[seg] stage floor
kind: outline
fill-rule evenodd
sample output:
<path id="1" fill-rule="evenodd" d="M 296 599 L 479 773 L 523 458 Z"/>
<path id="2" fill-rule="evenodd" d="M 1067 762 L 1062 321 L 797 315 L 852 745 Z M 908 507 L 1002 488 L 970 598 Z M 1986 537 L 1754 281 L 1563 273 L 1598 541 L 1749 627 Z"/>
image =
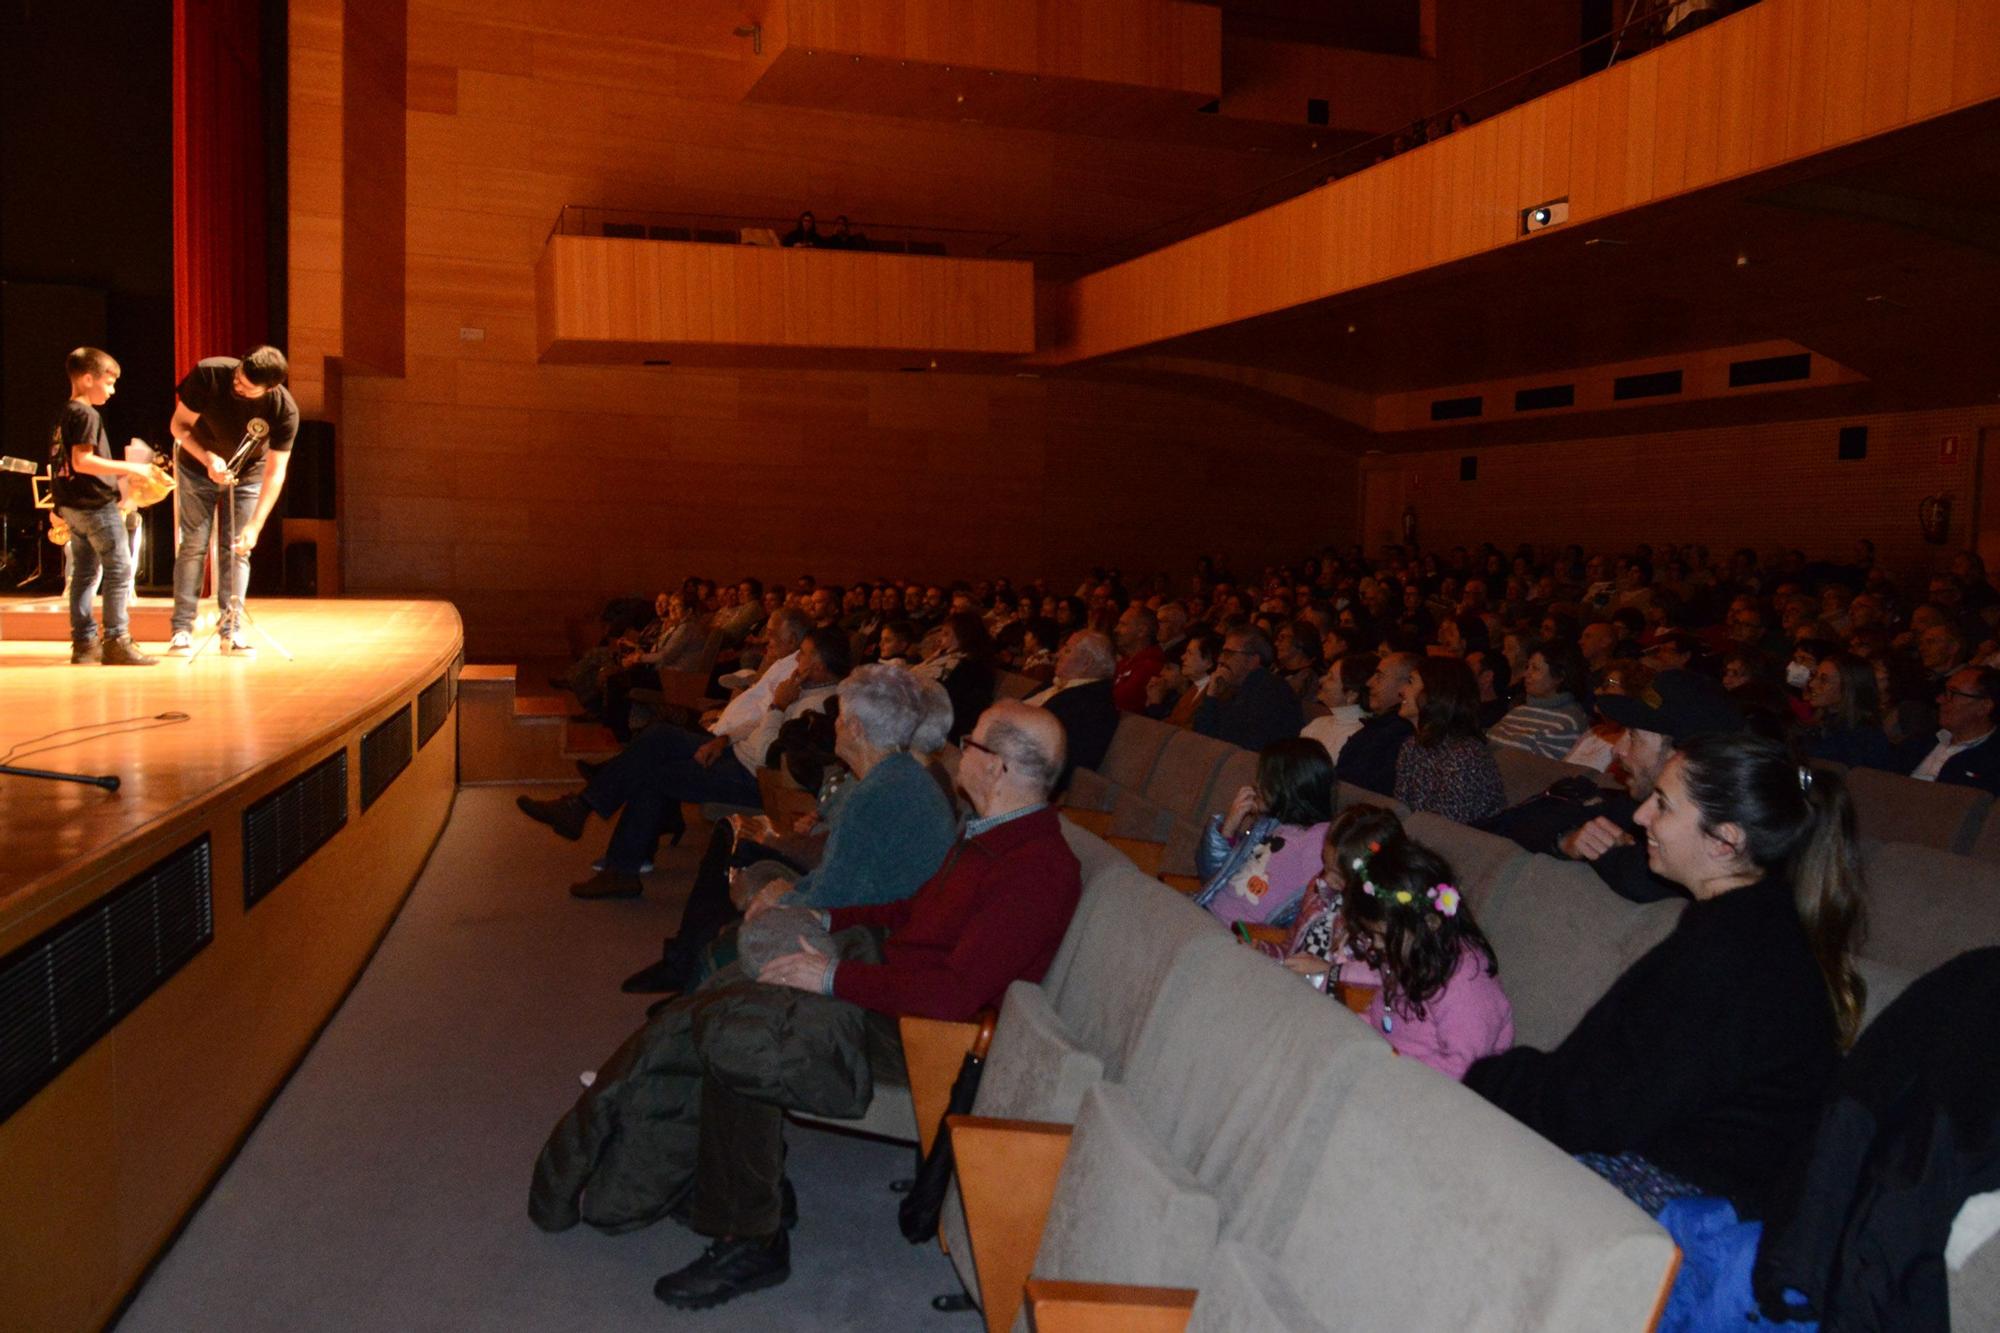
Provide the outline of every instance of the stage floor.
<path id="1" fill-rule="evenodd" d="M 10 765 L 120 777 L 118 790 L 0 775 L 0 915 L 26 894 L 197 803 L 213 799 L 264 768 L 354 726 L 399 692 L 427 682 L 457 654 L 462 628 L 455 607 L 435 600 L 257 600 L 250 609 L 263 633 L 248 636 L 261 650 L 255 660 L 219 656 L 212 647 L 197 660 L 162 657 L 158 667 L 71 666 L 67 641 L 0 638 L 0 751 Z M 24 614 L 45 598 L 0 598 L 0 619 Z M 142 599 L 135 626 L 157 620 L 161 599 Z M 157 655 L 165 643 L 155 638 L 140 645 Z M 272 644 L 273 639 L 295 656 L 288 662 Z"/>

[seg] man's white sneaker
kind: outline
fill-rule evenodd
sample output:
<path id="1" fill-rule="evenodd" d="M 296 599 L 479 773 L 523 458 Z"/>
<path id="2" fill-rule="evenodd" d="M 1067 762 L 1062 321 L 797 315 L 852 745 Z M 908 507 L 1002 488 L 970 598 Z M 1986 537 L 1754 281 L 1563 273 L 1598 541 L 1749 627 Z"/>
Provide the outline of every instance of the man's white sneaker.
<path id="1" fill-rule="evenodd" d="M 194 651 L 194 647 L 191 633 L 186 631 L 178 631 L 173 634 L 166 650 L 167 655 L 181 657 L 191 657 Z"/>
<path id="2" fill-rule="evenodd" d="M 220 652 L 225 656 L 233 656 L 248 659 L 255 659 L 258 650 L 252 645 L 237 638 L 225 636 L 219 640 Z"/>

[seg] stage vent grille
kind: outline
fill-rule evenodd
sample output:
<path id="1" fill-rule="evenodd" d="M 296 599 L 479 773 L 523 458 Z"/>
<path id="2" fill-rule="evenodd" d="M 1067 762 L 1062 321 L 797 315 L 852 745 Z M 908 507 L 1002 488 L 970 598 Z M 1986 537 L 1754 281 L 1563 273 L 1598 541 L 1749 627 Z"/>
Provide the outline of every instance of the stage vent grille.
<path id="1" fill-rule="evenodd" d="M 360 798 L 362 811 L 367 810 L 407 766 L 412 756 L 412 737 L 410 709 L 406 706 L 363 735 L 361 742 Z"/>
<path id="2" fill-rule="evenodd" d="M 443 725 L 450 711 L 452 698 L 452 677 L 448 669 L 421 692 L 417 700 L 418 732 L 418 748 L 425 746 Z"/>
<path id="3" fill-rule="evenodd" d="M 211 846 L 205 834 L 0 960 L 0 1120 L 8 1118 L 213 939 Z"/>
<path id="4" fill-rule="evenodd" d="M 245 911 L 251 909 L 348 823 L 347 791 L 348 771 L 347 754 L 344 748 L 246 809 L 244 816 L 244 861 L 243 886 Z"/>

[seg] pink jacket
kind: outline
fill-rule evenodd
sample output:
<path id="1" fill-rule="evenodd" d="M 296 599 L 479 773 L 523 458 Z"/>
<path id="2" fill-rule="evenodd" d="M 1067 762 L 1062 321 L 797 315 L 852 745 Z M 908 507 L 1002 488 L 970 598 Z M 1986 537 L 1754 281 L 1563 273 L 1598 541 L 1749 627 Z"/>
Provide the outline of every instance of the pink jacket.
<path id="1" fill-rule="evenodd" d="M 1488 974 L 1486 957 L 1478 948 L 1464 947 L 1457 967 L 1444 989 L 1426 1002 L 1421 1020 L 1401 1008 L 1387 1012 L 1379 990 L 1363 1016 L 1399 1055 L 1416 1059 L 1455 1079 L 1461 1079 L 1474 1061 L 1509 1050 L 1515 1037 L 1510 1003 L 1497 977 Z M 1347 981 L 1358 980 L 1352 974 L 1343 974 Z"/>

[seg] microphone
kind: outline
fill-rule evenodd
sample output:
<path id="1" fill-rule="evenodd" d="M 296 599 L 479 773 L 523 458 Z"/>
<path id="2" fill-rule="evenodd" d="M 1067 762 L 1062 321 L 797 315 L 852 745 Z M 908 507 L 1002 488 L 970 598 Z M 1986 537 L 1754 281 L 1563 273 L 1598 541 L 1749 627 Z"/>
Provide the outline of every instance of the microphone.
<path id="1" fill-rule="evenodd" d="M 30 461 L 16 457 L 8 456 L 0 456 L 0 472 L 6 472 L 33 475 L 39 471 L 38 466 Z"/>

